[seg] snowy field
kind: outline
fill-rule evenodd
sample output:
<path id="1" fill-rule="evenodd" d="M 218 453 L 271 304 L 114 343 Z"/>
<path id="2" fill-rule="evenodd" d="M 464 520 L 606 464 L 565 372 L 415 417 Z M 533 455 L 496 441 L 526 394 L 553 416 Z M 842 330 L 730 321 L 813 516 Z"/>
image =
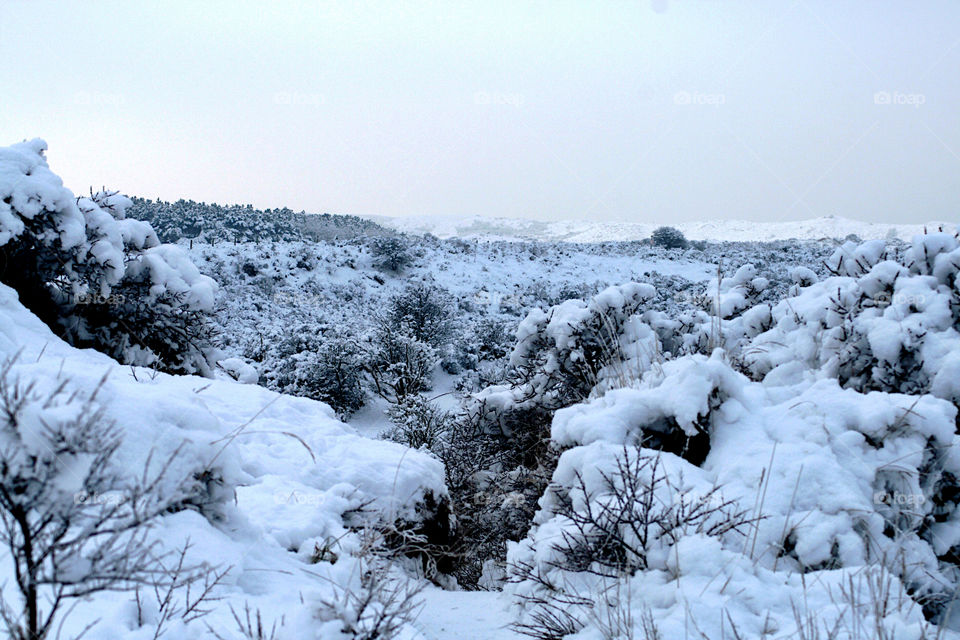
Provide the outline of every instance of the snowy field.
<path id="1" fill-rule="evenodd" d="M 162 245 L 143 207 L 116 193 L 76 199 L 47 166 L 41 140 L 0 149 L 0 247 L 20 270 L 0 285 L 0 568 L 9 636 L 35 616 L 50 621 L 51 637 L 102 639 L 341 640 L 759 638 L 914 639 L 959 637 L 960 541 L 960 242 L 954 230 L 859 226 L 839 219 L 746 231 L 738 225 L 680 227 L 696 244 L 674 248 L 651 245 L 643 229 L 477 222 L 428 228 L 434 236 L 399 235 L 366 225 L 324 241 L 297 237 L 296 218 L 257 213 L 277 222 L 276 236 L 233 240 L 195 235 Z"/>
<path id="2" fill-rule="evenodd" d="M 654 223 L 604 222 L 584 221 L 544 221 L 483 217 L 464 218 L 433 216 L 394 218 L 372 215 L 370 219 L 386 227 L 407 233 L 423 234 L 430 233 L 440 238 L 459 237 L 468 238 L 537 240 L 547 242 L 602 242 L 640 240 L 650 237 L 651 232 L 661 225 Z M 950 223 L 931 221 L 926 224 L 893 224 L 873 223 L 836 216 L 826 216 L 821 218 L 791 221 L 763 222 L 739 220 L 723 220 L 679 223 L 675 225 L 690 240 L 730 241 L 823 240 L 835 239 L 855 235 L 864 240 L 885 238 L 907 240 L 927 229 L 932 231 L 942 227 L 946 228 Z"/>

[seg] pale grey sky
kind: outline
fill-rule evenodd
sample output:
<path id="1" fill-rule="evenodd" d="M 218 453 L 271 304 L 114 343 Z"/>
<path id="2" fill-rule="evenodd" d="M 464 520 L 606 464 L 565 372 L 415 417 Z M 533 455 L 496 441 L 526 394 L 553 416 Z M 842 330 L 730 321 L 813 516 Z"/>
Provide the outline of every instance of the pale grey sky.
<path id="1" fill-rule="evenodd" d="M 886 223 L 960 219 L 960 1 L 666 0 L 551 2 L 183 2 L 103 1 L 50 3 L 0 0 L 0 145 L 36 136 L 48 140 L 50 164 L 77 193 L 102 184 L 132 194 L 355 214 L 492 216 L 668 222 L 726 218 L 762 220 L 798 219 L 830 214 Z"/>

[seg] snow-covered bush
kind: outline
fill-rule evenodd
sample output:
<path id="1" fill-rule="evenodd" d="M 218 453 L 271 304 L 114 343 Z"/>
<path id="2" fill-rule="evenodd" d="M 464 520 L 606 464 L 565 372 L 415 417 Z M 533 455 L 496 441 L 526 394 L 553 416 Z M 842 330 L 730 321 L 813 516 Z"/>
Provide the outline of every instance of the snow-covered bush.
<path id="1" fill-rule="evenodd" d="M 345 330 L 334 327 L 319 327 L 301 326 L 279 342 L 275 356 L 277 360 L 276 368 L 270 370 L 269 379 L 280 391 L 293 395 L 303 396 L 326 402 L 340 415 L 346 416 L 363 406 L 365 398 L 363 386 L 363 356 L 356 339 Z"/>
<path id="2" fill-rule="evenodd" d="M 398 402 L 408 396 L 429 390 L 431 386 L 431 373 L 440 361 L 439 353 L 433 346 L 418 339 L 407 326 L 395 327 L 381 321 L 372 334 L 365 358 L 364 367 L 369 376 L 371 390 L 379 396 L 391 402 Z"/>
<path id="3" fill-rule="evenodd" d="M 485 432 L 480 414 L 463 412 L 450 417 L 433 450 L 443 462 L 446 470 L 446 481 L 457 523 L 456 535 L 450 550 L 453 561 L 451 571 L 463 588 L 499 588 L 508 541 L 518 541 L 527 534 L 540 497 L 549 480 L 549 472 L 545 467 L 531 469 L 516 463 L 500 438 Z"/>
<path id="4" fill-rule="evenodd" d="M 441 348 L 449 343 L 454 331 L 454 304 L 449 292 L 434 284 L 417 282 L 408 285 L 389 301 L 384 321 L 390 325 L 404 330 L 420 341 L 436 348 Z"/>
<path id="5" fill-rule="evenodd" d="M 557 555 L 554 563 L 565 570 L 575 572 L 587 571 L 612 578 L 633 574 L 648 567 L 648 557 L 688 535 L 701 534 L 720 537 L 731 531 L 745 532 L 749 519 L 733 501 L 724 500 L 718 487 L 700 495 L 671 500 L 669 494 L 672 490 L 661 467 L 661 454 L 645 455 L 625 447 L 604 470 L 597 475 L 576 469 L 571 485 L 552 484 L 545 499 L 556 505 L 555 513 L 569 524 L 553 547 Z"/>
<path id="6" fill-rule="evenodd" d="M 373 257 L 373 265 L 377 268 L 388 272 L 399 273 L 413 261 L 413 257 L 405 240 L 399 237 L 392 236 L 376 237 L 370 243 L 370 250 Z"/>
<path id="7" fill-rule="evenodd" d="M 535 637 L 555 637 L 550 633 L 562 630 L 572 634 L 582 628 L 598 603 L 613 610 L 620 604 L 607 600 L 600 602 L 571 588 L 569 582 L 552 582 L 567 575 L 586 574 L 597 583 L 624 580 L 661 562 L 665 554 L 681 540 L 689 537 L 721 539 L 731 533 L 743 536 L 754 522 L 734 501 L 724 499 L 719 488 L 713 487 L 703 493 L 678 496 L 667 471 L 671 461 L 664 462 L 661 454 L 644 453 L 641 449 L 625 447 L 602 466 L 582 466 L 557 472 L 561 478 L 567 472 L 566 483 L 552 482 L 540 504 L 552 504 L 557 523 L 563 523 L 553 531 L 555 540 L 547 555 L 541 555 L 534 561 L 521 560 L 508 566 L 511 582 L 537 585 L 537 589 L 518 592 L 518 596 L 527 610 L 523 619 L 514 626 L 519 632 Z M 633 637 L 632 624 L 626 623 L 618 630 L 627 637 Z M 622 622 L 633 619 L 634 613 L 627 611 Z M 607 614 L 599 618 L 610 621 L 611 615 Z"/>
<path id="8" fill-rule="evenodd" d="M 131 484 L 117 468 L 114 457 L 121 443 L 121 434 L 105 420 L 96 400 L 100 387 L 87 394 L 66 393 L 66 382 L 43 394 L 32 383 L 15 378 L 12 359 L 0 364 L 0 541 L 13 566 L 18 602 L 7 602 L 0 596 L 0 616 L 11 639 L 34 640 L 50 636 L 71 601 L 104 591 L 132 590 L 137 584 L 173 589 L 198 578 L 195 568 L 184 567 L 173 579 L 163 569 L 164 557 L 147 538 L 146 531 L 160 515 L 179 508 L 190 496 L 182 490 L 167 494 L 168 486 L 190 486 L 190 482 L 163 477 L 169 472 L 169 461 L 143 471 L 143 481 Z"/>
<path id="9" fill-rule="evenodd" d="M 317 616 L 324 632 L 337 634 L 339 640 L 390 640 L 398 637 L 415 619 L 424 602 L 418 597 L 423 585 L 394 574 L 388 565 L 380 561 L 366 560 L 359 563 L 347 584 L 334 584 L 334 595 L 321 601 Z"/>
<path id="10" fill-rule="evenodd" d="M 420 394 L 413 394 L 405 397 L 389 407 L 388 414 L 393 426 L 380 436 L 416 449 L 423 448 L 430 450 L 438 450 L 447 429 L 450 418 L 449 414 L 433 405 L 427 398 Z"/>
<path id="11" fill-rule="evenodd" d="M 159 200 L 155 201 L 134 197 L 129 212 L 130 216 L 150 223 L 162 242 L 175 242 L 186 239 L 209 243 L 224 242 L 299 241 L 302 237 L 304 214 L 296 214 L 287 208 L 263 211 L 254 208 L 250 205 L 231 205 L 225 206 L 182 200 L 171 203 Z"/>
<path id="12" fill-rule="evenodd" d="M 169 371 L 208 372 L 208 353 L 212 345 L 207 316 L 213 309 L 216 284 L 208 277 L 201 275 L 183 251 L 170 245 L 161 245 L 149 224 L 124 216 L 131 200 L 114 192 L 103 192 L 77 199 L 48 168 L 43 152 L 47 145 L 39 139 L 0 149 L 0 251 L 6 264 L 1 279 L 15 289 L 28 307 L 72 344 L 101 350 L 124 363 L 152 366 Z"/>
<path id="13" fill-rule="evenodd" d="M 475 396 L 491 413 L 491 417 L 507 435 L 512 435 L 511 414 L 518 412 L 550 412 L 586 399 L 593 393 L 602 393 L 608 389 L 629 385 L 659 359 L 659 344 L 655 333 L 640 318 L 640 310 L 657 295 L 651 285 L 631 283 L 606 289 L 589 301 L 569 300 L 544 311 L 535 308 L 520 324 L 516 332 L 516 343 L 510 356 L 511 371 L 508 376 L 508 384 L 489 387 Z"/>
<path id="14" fill-rule="evenodd" d="M 241 358 L 227 358 L 217 362 L 217 367 L 226 374 L 229 378 L 245 384 L 256 384 L 259 380 L 259 372 L 251 365 Z"/>
<path id="15" fill-rule="evenodd" d="M 510 589 L 526 604 L 520 623 L 529 625 L 541 604 L 598 592 L 608 579 L 635 593 L 644 593 L 666 638 L 681 634 L 690 614 L 708 637 L 720 637 L 718 609 L 732 606 L 722 593 L 768 588 L 774 598 L 731 616 L 743 637 L 762 637 L 766 620 L 789 638 L 803 621 L 795 619 L 789 601 L 832 603 L 830 588 L 866 568 L 887 571 L 896 586 L 912 596 L 916 611 L 899 610 L 880 625 L 903 625 L 905 638 L 922 626 L 921 609 L 931 618 L 947 613 L 959 583 L 954 550 L 960 540 L 960 518 L 955 497 L 960 468 L 955 406 L 933 397 L 846 390 L 830 379 L 774 387 L 752 381 L 732 369 L 719 352 L 715 357 L 683 356 L 647 373 L 637 388 L 613 390 L 601 397 L 557 411 L 550 435 L 563 450 L 553 476 L 554 489 L 545 494 L 528 539 L 511 547 L 508 556 L 518 583 Z M 603 547 L 587 547 L 581 564 L 571 563 L 564 541 L 589 540 L 589 521 L 617 520 L 618 490 L 623 473 L 614 462 L 625 448 L 630 460 L 660 455 L 663 481 L 641 483 L 640 496 L 660 485 L 656 508 L 687 513 L 697 504 L 729 507 L 754 523 L 715 537 L 702 530 L 660 539 L 664 546 L 627 566 L 644 570 L 618 577 Z M 707 434 L 710 448 L 700 462 L 664 445 L 666 433 Z M 588 610 L 609 606 L 592 598 L 581 606 L 579 620 L 586 620 Z M 847 619 L 839 605 L 827 613 L 834 622 Z M 735 584 L 713 584 L 719 572 Z"/>
<path id="16" fill-rule="evenodd" d="M 723 319 L 729 319 L 756 305 L 760 294 L 768 287 L 769 282 L 766 278 L 759 276 L 755 266 L 749 263 L 740 266 L 731 278 L 718 277 L 708 288 L 706 294 L 713 304 L 713 314 Z"/>
<path id="17" fill-rule="evenodd" d="M 843 386 L 863 391 L 874 390 L 915 394 L 930 393 L 956 403 L 960 400 L 960 293 L 957 287 L 957 274 L 960 269 L 960 241 L 952 234 L 936 233 L 917 237 L 906 251 L 878 240 L 858 245 L 851 242 L 842 245 L 826 263 L 834 275 L 817 283 L 806 277 L 809 286 L 796 289 L 796 295 L 772 307 L 771 329 L 755 337 L 743 351 L 751 374 L 773 381 L 793 381 L 803 368 L 839 380 Z"/>
<path id="18" fill-rule="evenodd" d="M 654 245 L 670 249 L 677 248 L 686 248 L 688 243 L 683 233 L 673 227 L 663 226 L 654 230 L 651 235 L 651 241 Z"/>

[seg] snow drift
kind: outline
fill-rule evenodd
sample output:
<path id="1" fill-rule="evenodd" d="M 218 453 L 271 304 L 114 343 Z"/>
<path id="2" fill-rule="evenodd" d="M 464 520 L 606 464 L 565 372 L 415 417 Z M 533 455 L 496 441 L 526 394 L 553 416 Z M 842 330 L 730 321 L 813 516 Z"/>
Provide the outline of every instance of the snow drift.
<path id="1" fill-rule="evenodd" d="M 288 619 L 280 638 L 335 638 L 343 623 L 322 621 L 318 602 L 359 576 L 358 560 L 350 555 L 362 547 L 357 528 L 395 520 L 416 523 L 438 516 L 427 507 L 443 501 L 445 494 L 442 464 L 427 455 L 388 442 L 365 439 L 337 420 L 329 407 L 313 400 L 283 396 L 249 384 L 187 376 L 173 376 L 142 368 L 121 366 L 103 354 L 68 346 L 19 303 L 15 291 L 0 284 L 0 359 L 16 358 L 11 374 L 43 391 L 64 383 L 69 391 L 88 393 L 106 378 L 96 397 L 106 423 L 115 424 L 123 439 L 115 460 L 123 478 L 140 476 L 151 453 L 156 461 L 178 452 L 166 477 L 172 491 L 190 485 L 196 498 L 189 507 L 163 517 L 152 534 L 169 550 L 191 540 L 190 560 L 231 568 L 218 594 L 241 608 L 246 601 L 270 620 Z M 108 639 L 153 637 L 149 619 L 138 626 L 133 602 L 118 606 L 117 596 L 108 594 L 82 604 L 69 616 L 65 629 L 78 631 L 94 618 L 103 617 L 86 637 Z M 205 622 L 228 637 L 235 625 L 225 605 L 209 615 Z M 199 624 L 172 630 L 175 637 L 213 637 Z M 335 553 L 310 565 L 316 547 L 330 547 Z"/>

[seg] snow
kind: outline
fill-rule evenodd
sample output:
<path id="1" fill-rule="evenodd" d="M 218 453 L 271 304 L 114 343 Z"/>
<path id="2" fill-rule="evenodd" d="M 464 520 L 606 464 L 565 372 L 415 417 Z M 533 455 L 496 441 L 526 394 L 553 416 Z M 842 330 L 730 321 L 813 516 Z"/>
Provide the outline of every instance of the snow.
<path id="1" fill-rule="evenodd" d="M 63 186 L 61 179 L 50 170 L 43 155 L 48 145 L 43 140 L 35 139 L 0 148 L 0 247 L 24 231 L 24 221 L 18 218 L 17 212 L 28 220 L 33 220 L 42 210 L 59 210 L 65 213 L 57 219 L 57 238 L 65 249 L 76 247 L 85 240 L 85 221 L 70 191 Z"/>
<path id="2" fill-rule="evenodd" d="M 424 598 L 424 605 L 414 626 L 423 634 L 423 640 L 446 640 L 450 638 L 460 638 L 472 640 L 516 640 L 525 637 L 511 630 L 508 625 L 513 622 L 509 599 L 500 592 L 492 591 L 467 592 L 461 591 L 446 591 L 433 587 L 428 587 L 423 594 Z"/>
<path id="3" fill-rule="evenodd" d="M 69 389 L 90 390 L 107 377 L 97 396 L 105 417 L 119 428 L 124 441 L 116 456 L 117 468 L 135 476 L 143 472 L 152 451 L 155 462 L 179 450 L 167 475 L 170 492 L 200 469 L 216 469 L 224 487 L 210 508 L 212 520 L 190 510 L 163 517 L 154 534 L 168 549 L 188 539 L 193 543 L 191 559 L 232 567 L 224 589 L 234 603 L 249 602 L 271 619 L 283 617 L 302 591 L 312 588 L 321 594 L 331 587 L 305 572 L 323 570 L 324 566 L 305 563 L 315 544 L 336 540 L 345 560 L 330 566 L 334 582 L 344 579 L 359 541 L 348 531 L 344 513 L 363 507 L 385 519 L 420 519 L 418 507 L 428 492 L 438 499 L 445 495 L 442 466 L 434 457 L 384 441 L 366 439 L 336 419 L 328 406 L 308 399 L 282 396 L 257 386 L 230 381 L 158 374 L 147 369 L 123 367 L 97 352 L 76 350 L 56 338 L 45 325 L 20 305 L 14 291 L 0 284 L 0 358 L 18 356 L 12 372 L 23 381 L 34 381 L 40 391 L 66 380 Z M 77 610 L 67 625 L 81 625 L 91 617 L 104 617 L 87 638 L 138 638 L 144 635 L 132 627 L 124 608 L 115 607 L 115 596 L 103 595 Z M 207 619 L 216 629 L 234 628 L 227 608 L 221 607 Z M 209 637 L 197 627 L 187 637 Z M 84 465 L 80 458 L 67 464 Z"/>
<path id="4" fill-rule="evenodd" d="M 932 222 L 925 224 L 894 224 L 874 223 L 834 216 L 827 216 L 806 220 L 777 222 L 732 220 L 720 220 L 676 223 L 671 221 L 645 223 L 635 222 L 601 222 L 564 220 L 544 221 L 478 216 L 470 217 L 418 216 L 396 217 L 366 216 L 379 224 L 405 233 L 430 234 L 442 238 L 458 237 L 463 238 L 514 240 L 537 240 L 549 242 L 594 242 L 639 240 L 649 238 L 653 230 L 662 225 L 675 226 L 690 240 L 725 241 L 769 241 L 789 239 L 811 240 L 830 239 L 843 239 L 852 234 L 864 239 L 895 239 L 908 240 L 927 229 L 933 231 L 943 228 L 952 232 L 957 226 L 942 222 Z"/>
<path id="5" fill-rule="evenodd" d="M 149 273 L 150 297 L 157 298 L 169 293 L 178 296 L 183 296 L 189 306 L 205 311 L 213 310 L 218 286 L 212 278 L 202 275 L 181 247 L 174 245 L 159 245 L 145 250 L 139 260 L 130 264 L 127 270 L 135 277 L 141 277 Z"/>
<path id="6" fill-rule="evenodd" d="M 665 483 L 658 499 L 666 504 L 719 487 L 723 498 L 749 510 L 763 494 L 763 518 L 749 537 L 734 535 L 709 538 L 694 532 L 647 555 L 648 567 L 629 581 L 639 615 L 643 607 L 651 607 L 664 637 L 678 637 L 692 620 L 710 637 L 720 637 L 724 611 L 746 608 L 732 617 L 745 637 L 757 637 L 766 617 L 783 633 L 798 633 L 790 602 L 819 603 L 812 608 L 823 622 L 845 617 L 830 590 L 859 574 L 882 558 L 904 557 L 904 567 L 888 566 L 885 578 L 897 583 L 895 572 L 902 571 L 904 581 L 935 591 L 950 580 L 939 572 L 936 554 L 960 541 L 960 522 L 952 520 L 937 529 L 932 545 L 910 534 L 894 541 L 883 534 L 884 522 L 922 518 L 932 509 L 931 480 L 922 474 L 929 446 L 944 453 L 942 474 L 960 472 L 960 437 L 954 434 L 956 407 L 930 396 L 915 397 L 841 390 L 835 380 L 821 380 L 801 391 L 785 394 L 736 374 L 718 354 L 709 359 L 693 355 L 663 364 L 663 375 L 649 372 L 640 388 L 618 389 L 592 401 L 556 412 L 551 436 L 564 449 L 552 480 L 557 487 L 571 489 L 574 506 L 598 500 L 618 454 L 653 456 L 656 452 L 636 447 L 641 435 L 657 431 L 668 417 L 689 433 L 692 422 L 709 416 L 710 451 L 701 468 L 669 453 L 660 454 Z M 550 492 L 542 500 L 530 537 L 510 549 L 509 559 L 515 563 L 534 562 L 554 584 L 581 584 L 581 594 L 593 594 L 602 587 L 595 575 L 565 573 L 558 568 L 555 544 L 570 529 Z M 528 580 L 506 588 L 517 597 L 535 595 L 539 587 Z M 922 619 L 913 605 L 895 621 L 915 630 Z M 782 555 L 784 533 L 790 533 L 793 552 Z M 836 561 L 840 566 L 825 571 L 817 567 Z M 807 572 L 805 585 L 798 580 L 801 571 Z M 582 480 L 587 494 L 575 489 Z M 867 437 L 883 446 L 867 445 Z"/>
<path id="7" fill-rule="evenodd" d="M 125 217 L 131 200 L 108 191 L 75 200 L 43 160 L 44 142 L 36 140 L 0 150 L 0 245 L 16 241 L 33 217 L 56 212 L 53 236 L 104 269 L 99 294 L 128 277 L 146 286 L 150 300 L 170 295 L 214 316 L 224 342 L 211 377 L 174 376 L 122 365 L 95 351 L 71 348 L 20 303 L 12 289 L 0 284 L 0 358 L 16 358 L 11 374 L 44 393 L 64 383 L 67 400 L 27 409 L 17 430 L 0 431 L 0 447 L 21 447 L 23 465 L 46 456 L 45 425 L 70 422 L 95 389 L 95 404 L 123 438 L 114 460 L 117 483 L 89 496 L 79 479 L 95 460 L 90 451 L 62 451 L 55 491 L 93 504 L 123 500 L 135 479 L 171 462 L 160 486 L 165 494 L 187 493 L 193 502 L 160 518 L 149 535 L 165 550 L 190 542 L 189 560 L 229 568 L 206 623 L 227 639 L 236 635 L 230 609 L 248 606 L 279 627 L 279 640 L 350 640 L 344 625 L 358 623 L 347 594 L 360 592 L 375 566 L 398 583 L 422 579 L 414 560 L 386 561 L 369 554 L 369 528 L 432 518 L 431 504 L 449 498 L 443 465 L 433 454 L 376 438 L 386 425 L 386 400 L 371 398 L 347 425 L 324 403 L 266 389 L 278 379 L 267 354 L 295 364 L 340 330 L 355 329 L 360 342 L 384 303 L 413 281 L 445 288 L 464 326 L 445 356 L 477 356 L 480 322 L 492 319 L 515 331 L 515 339 L 486 364 L 515 370 L 477 388 L 480 370 L 435 369 L 431 375 L 435 407 L 453 411 L 480 399 L 491 412 L 523 406 L 545 412 L 557 461 L 528 533 L 508 546 L 509 582 L 502 592 L 470 592 L 426 586 L 417 620 L 405 624 L 397 640 L 518 639 L 511 622 L 530 622 L 539 604 L 555 597 L 584 623 L 574 640 L 632 637 L 610 615 L 628 613 L 634 638 L 648 615 L 663 638 L 808 637 L 865 638 L 880 628 L 891 638 L 931 637 L 919 601 L 931 611 L 954 596 L 960 576 L 952 557 L 960 546 L 960 515 L 954 494 L 960 471 L 957 401 L 960 397 L 960 336 L 958 330 L 960 243 L 954 234 L 905 225 L 874 225 L 838 218 L 786 223 L 710 222 L 677 226 L 692 240 L 867 237 L 828 245 L 726 245 L 680 251 L 627 243 L 573 244 L 589 240 L 646 238 L 655 225 L 496 220 L 387 222 L 398 229 L 429 228 L 435 235 L 480 237 L 482 243 L 404 238 L 412 257 L 402 274 L 379 270 L 367 240 L 162 245 L 149 224 Z M 572 565 L 562 546 L 581 532 L 573 515 L 612 508 L 625 488 L 619 462 L 634 463 L 655 507 L 676 515 L 624 533 L 630 566 L 606 577 L 598 553 Z M 88 638 L 134 640 L 153 636 L 159 607 L 148 599 L 142 627 L 133 604 L 102 593 L 82 602 L 67 621 L 67 636 L 100 617 Z M 166 637 L 212 640 L 207 627 L 173 620 Z M 481 585 L 500 586 L 496 562 L 487 563 Z M 88 568 L 82 560 L 62 568 L 64 576 L 81 576 Z M 685 521 L 681 516 L 699 508 L 704 517 Z"/>

